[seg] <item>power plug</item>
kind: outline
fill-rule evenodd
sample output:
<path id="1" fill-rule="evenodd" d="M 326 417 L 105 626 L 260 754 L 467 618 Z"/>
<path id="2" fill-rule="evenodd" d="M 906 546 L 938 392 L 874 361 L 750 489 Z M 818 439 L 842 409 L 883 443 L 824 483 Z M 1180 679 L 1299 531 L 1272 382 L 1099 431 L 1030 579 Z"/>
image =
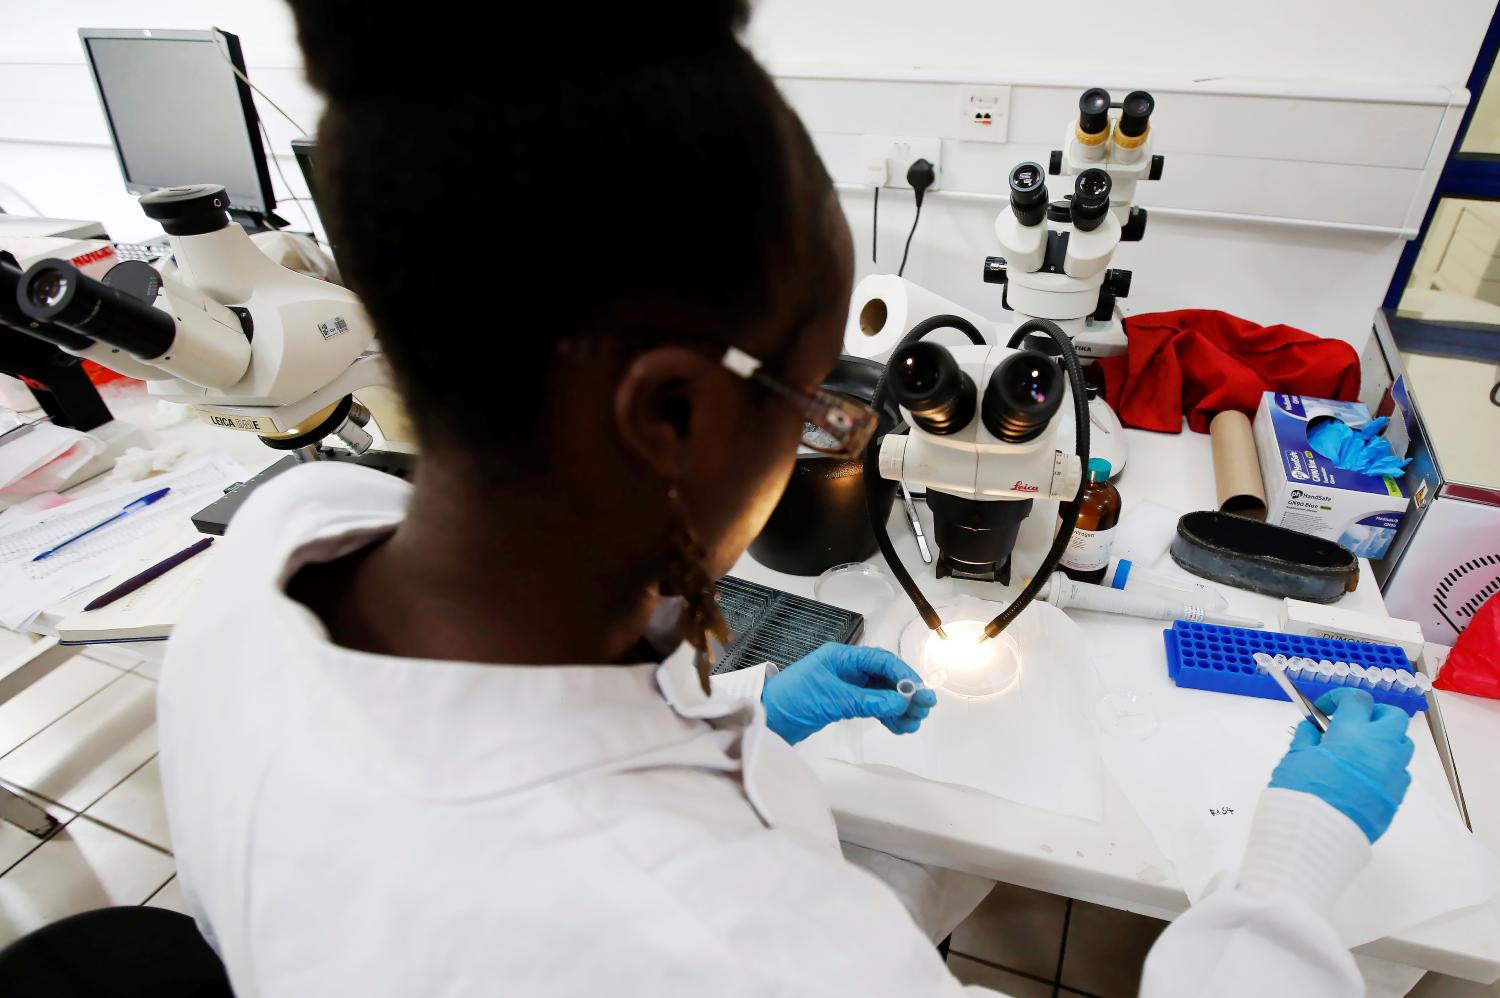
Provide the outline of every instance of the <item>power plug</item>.
<path id="1" fill-rule="evenodd" d="M 936 171 L 932 164 L 926 158 L 917 158 L 909 167 L 906 173 L 906 180 L 913 190 L 917 207 L 921 206 L 926 190 L 933 185 L 936 179 Z"/>

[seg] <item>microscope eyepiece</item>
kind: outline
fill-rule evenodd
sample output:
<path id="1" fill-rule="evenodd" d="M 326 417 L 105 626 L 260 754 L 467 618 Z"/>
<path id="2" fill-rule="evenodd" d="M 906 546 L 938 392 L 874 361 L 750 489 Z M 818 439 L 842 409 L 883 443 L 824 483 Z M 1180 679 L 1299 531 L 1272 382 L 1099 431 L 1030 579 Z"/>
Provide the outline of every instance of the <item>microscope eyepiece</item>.
<path id="1" fill-rule="evenodd" d="M 916 342 L 895 353 L 887 364 L 891 395 L 900 406 L 910 411 L 914 424 L 923 431 L 936 435 L 950 435 L 961 430 L 971 422 L 976 408 L 977 390 L 973 380 L 960 368 L 950 352 L 936 343 Z"/>
<path id="2" fill-rule="evenodd" d="M 92 339 L 63 328 L 55 324 L 34 320 L 24 312 L 19 299 L 24 273 L 9 253 L 0 253 L 0 325 L 7 326 L 71 351 L 82 351 L 93 345 Z"/>
<path id="3" fill-rule="evenodd" d="M 1134 91 L 1127 96 L 1122 105 L 1122 112 L 1118 127 L 1119 134 L 1134 139 L 1144 134 L 1148 127 L 1150 117 L 1154 110 L 1154 98 L 1146 91 Z"/>
<path id="4" fill-rule="evenodd" d="M 1102 88 L 1091 88 L 1081 95 L 1079 102 L 1078 130 L 1085 135 L 1096 135 L 1108 129 L 1108 113 L 1111 102 L 1109 93 Z"/>
<path id="5" fill-rule="evenodd" d="M 1074 194 L 1070 203 L 1071 220 L 1076 229 L 1083 231 L 1091 231 L 1099 226 L 1109 211 L 1110 205 L 1109 201 L 1112 183 L 1108 173 L 1098 168 L 1091 168 L 1080 173 L 1076 178 Z"/>
<path id="6" fill-rule="evenodd" d="M 1028 227 L 1036 225 L 1042 221 L 1046 214 L 1048 199 L 1048 193 L 1045 183 L 1046 173 L 1037 162 L 1023 162 L 1012 170 L 1009 179 L 1011 206 L 1019 222 Z"/>
<path id="7" fill-rule="evenodd" d="M 986 429 L 1002 441 L 1016 444 L 1028 442 L 1042 433 L 1058 410 L 1063 398 L 1063 376 L 1058 364 L 1040 351 L 1024 350 L 1010 356 L 994 370 L 985 391 L 981 411 L 981 418 Z"/>
<path id="8" fill-rule="evenodd" d="M 17 302 L 22 313 L 34 322 L 55 325 L 85 340 L 84 347 L 97 339 L 146 361 L 161 356 L 171 348 L 176 336 L 176 325 L 172 316 L 127 293 L 87 276 L 65 261 L 50 259 L 37 262 L 22 275 L 17 291 Z"/>
<path id="9" fill-rule="evenodd" d="M 32 285 L 30 293 L 33 300 L 43 307 L 56 306 L 64 300 L 69 289 L 68 275 L 58 270 L 47 270 L 38 276 Z"/>
<path id="10" fill-rule="evenodd" d="M 230 223 L 228 212 L 229 200 L 224 187 L 216 184 L 198 184 L 186 186 L 167 188 L 142 196 L 139 202 L 145 214 L 160 223 L 168 235 L 185 236 L 209 233 L 227 227 Z"/>

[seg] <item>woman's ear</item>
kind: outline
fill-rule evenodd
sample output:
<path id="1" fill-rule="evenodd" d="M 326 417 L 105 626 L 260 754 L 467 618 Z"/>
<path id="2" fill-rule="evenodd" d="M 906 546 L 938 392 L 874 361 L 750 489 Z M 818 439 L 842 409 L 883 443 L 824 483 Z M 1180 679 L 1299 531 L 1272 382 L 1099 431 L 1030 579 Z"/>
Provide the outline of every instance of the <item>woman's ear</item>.
<path id="1" fill-rule="evenodd" d="M 695 451 L 709 442 L 724 403 L 724 376 L 713 359 L 698 350 L 669 346 L 647 350 L 631 360 L 615 387 L 613 412 L 618 430 L 627 447 L 663 480 L 680 480 L 695 461 Z"/>

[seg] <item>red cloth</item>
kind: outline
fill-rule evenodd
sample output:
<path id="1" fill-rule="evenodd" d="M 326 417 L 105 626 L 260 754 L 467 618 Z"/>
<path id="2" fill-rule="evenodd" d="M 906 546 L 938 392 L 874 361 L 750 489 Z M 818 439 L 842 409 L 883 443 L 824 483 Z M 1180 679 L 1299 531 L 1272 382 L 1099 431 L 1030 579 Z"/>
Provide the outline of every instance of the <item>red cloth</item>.
<path id="1" fill-rule="evenodd" d="M 1360 381 L 1359 357 L 1352 347 L 1343 341 L 1327 339 L 1285 325 L 1261 326 L 1217 310 L 1191 309 L 1126 317 L 1127 354 L 1098 360 L 1104 375 L 1106 398 L 1125 426 L 1172 433 L 1180 432 L 1184 413 L 1192 430 L 1207 433 L 1210 419 L 1220 411 L 1238 410 L 1253 418 L 1264 391 L 1280 391 L 1333 400 L 1356 400 Z"/>

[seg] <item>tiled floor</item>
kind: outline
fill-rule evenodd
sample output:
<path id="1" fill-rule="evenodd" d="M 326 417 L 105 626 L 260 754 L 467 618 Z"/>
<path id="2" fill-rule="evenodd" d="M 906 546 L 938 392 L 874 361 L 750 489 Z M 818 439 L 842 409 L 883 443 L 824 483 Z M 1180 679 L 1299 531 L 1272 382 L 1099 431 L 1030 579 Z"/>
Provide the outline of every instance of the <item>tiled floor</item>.
<path id="1" fill-rule="evenodd" d="M 19 790 L 58 819 L 62 827 L 44 841 L 0 821 L 0 946 L 50 921 L 98 906 L 145 903 L 185 912 L 170 850 L 171 842 L 162 805 L 154 715 L 156 669 L 107 652 L 97 660 L 80 654 L 0 708 L 0 785 Z M 1078 995 L 1117 998 L 1136 994 L 1143 958 L 1166 923 L 1113 909 L 1001 884 L 954 935 L 949 965 L 961 980 L 1020 998 Z M 1412 994 L 1416 998 L 1496 998 L 1500 991 L 1429 975 Z M 25 640 L 0 629 L 0 662 L 24 646 Z"/>
<path id="2" fill-rule="evenodd" d="M 108 905 L 151 903 L 181 910 L 155 761 L 154 677 L 125 667 L 78 655 L 0 707 L 0 784 L 19 790 L 59 820 L 60 828 L 44 840 L 0 822 L 0 946 L 46 923 L 80 911 Z M 28 639 L 0 630 L 0 661 L 25 648 Z"/>

